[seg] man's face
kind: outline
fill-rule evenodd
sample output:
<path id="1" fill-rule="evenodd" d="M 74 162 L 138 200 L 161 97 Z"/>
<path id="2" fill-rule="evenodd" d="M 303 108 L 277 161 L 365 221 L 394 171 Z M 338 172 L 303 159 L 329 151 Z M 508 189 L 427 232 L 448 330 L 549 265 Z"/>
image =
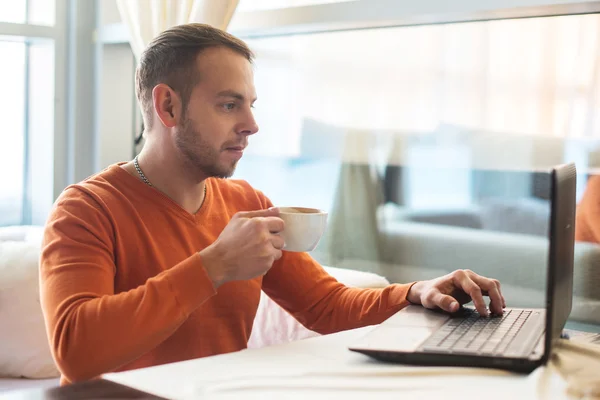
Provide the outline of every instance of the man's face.
<path id="1" fill-rule="evenodd" d="M 175 143 L 187 163 L 198 172 L 202 179 L 208 177 L 230 178 L 248 143 L 248 137 L 259 130 L 252 112 L 252 106 L 256 98 L 251 64 L 245 57 L 231 50 L 221 47 L 208 49 L 197 57 L 197 66 L 200 80 L 192 92 L 184 116 L 175 133 Z"/>

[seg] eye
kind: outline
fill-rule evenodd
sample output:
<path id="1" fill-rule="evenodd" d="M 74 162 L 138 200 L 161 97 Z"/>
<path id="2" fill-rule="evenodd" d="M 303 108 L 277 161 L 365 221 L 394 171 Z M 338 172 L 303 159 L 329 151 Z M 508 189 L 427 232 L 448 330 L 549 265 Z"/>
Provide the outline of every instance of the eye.
<path id="1" fill-rule="evenodd" d="M 235 107 L 236 106 L 235 103 L 227 103 L 223 105 L 224 110 L 229 111 L 233 110 Z"/>

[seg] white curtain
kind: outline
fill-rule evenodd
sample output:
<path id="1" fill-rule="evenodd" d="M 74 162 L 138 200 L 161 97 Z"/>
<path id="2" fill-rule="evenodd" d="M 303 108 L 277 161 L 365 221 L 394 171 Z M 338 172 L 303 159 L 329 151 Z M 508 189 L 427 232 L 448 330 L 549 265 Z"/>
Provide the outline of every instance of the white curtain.
<path id="1" fill-rule="evenodd" d="M 226 30 L 240 0 L 116 0 L 117 6 L 122 19 L 127 26 L 130 36 L 130 43 L 137 60 L 149 42 L 161 32 L 173 26 L 193 22 L 205 23 L 220 29 Z"/>

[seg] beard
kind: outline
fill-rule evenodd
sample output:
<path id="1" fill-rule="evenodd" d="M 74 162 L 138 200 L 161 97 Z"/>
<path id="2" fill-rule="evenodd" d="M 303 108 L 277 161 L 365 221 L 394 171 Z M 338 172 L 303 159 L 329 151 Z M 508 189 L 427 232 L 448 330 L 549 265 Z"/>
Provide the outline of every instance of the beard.
<path id="1" fill-rule="evenodd" d="M 237 165 L 237 161 L 229 165 L 219 165 L 219 159 L 221 154 L 220 150 L 213 148 L 207 141 L 203 139 L 201 133 L 195 130 L 190 119 L 184 117 L 184 119 L 175 137 L 175 145 L 182 155 L 186 163 L 204 177 L 228 178 L 232 176 Z"/>

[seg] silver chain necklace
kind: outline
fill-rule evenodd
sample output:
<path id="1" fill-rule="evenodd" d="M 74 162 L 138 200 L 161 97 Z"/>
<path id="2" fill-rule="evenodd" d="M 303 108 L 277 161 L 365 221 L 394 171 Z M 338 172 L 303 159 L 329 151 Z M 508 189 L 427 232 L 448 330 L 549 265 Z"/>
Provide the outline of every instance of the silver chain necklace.
<path id="1" fill-rule="evenodd" d="M 150 182 L 146 177 L 142 171 L 139 165 L 138 161 L 138 157 L 137 155 L 134 159 L 134 165 L 140 177 L 145 183 L 151 187 L 153 186 Z"/>
<path id="2" fill-rule="evenodd" d="M 148 186 L 153 187 L 151 183 L 146 177 L 142 171 L 139 165 L 138 160 L 138 156 L 136 156 L 133 161 L 134 162 L 134 166 L 137 172 L 140 177 Z M 202 206 L 206 197 L 207 188 L 205 183 L 204 188 L 204 197 L 201 206 Z"/>

